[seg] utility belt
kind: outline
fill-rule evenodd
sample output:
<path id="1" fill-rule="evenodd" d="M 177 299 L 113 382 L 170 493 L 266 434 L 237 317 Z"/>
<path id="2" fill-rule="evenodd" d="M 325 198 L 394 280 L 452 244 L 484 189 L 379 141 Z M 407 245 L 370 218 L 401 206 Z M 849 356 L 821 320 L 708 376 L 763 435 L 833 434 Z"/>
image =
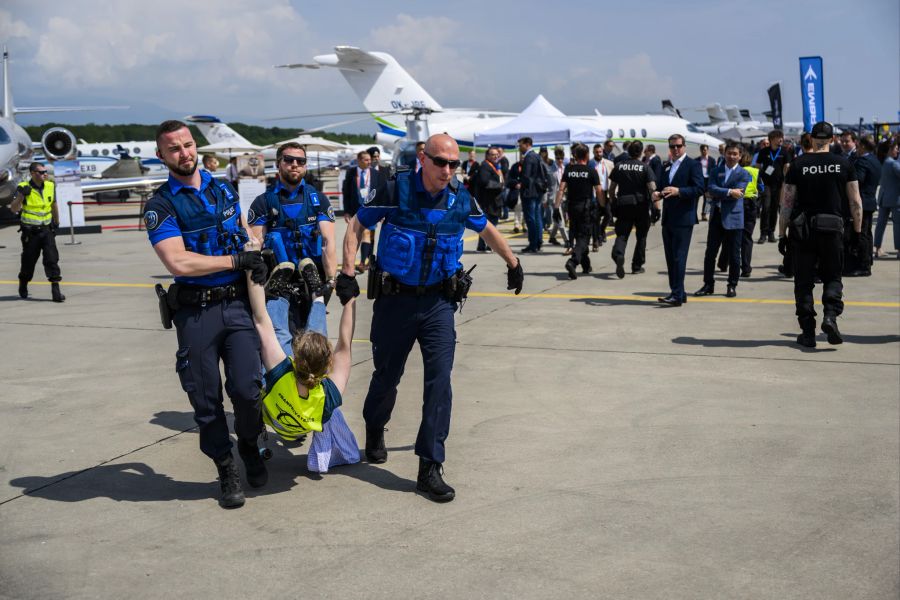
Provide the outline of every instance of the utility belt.
<path id="1" fill-rule="evenodd" d="M 160 316 L 163 327 L 167 329 L 171 328 L 173 315 L 179 308 L 193 306 L 204 306 L 208 303 L 239 298 L 247 296 L 247 285 L 245 280 L 242 278 L 231 284 L 213 287 L 198 286 L 176 283 L 171 284 L 167 290 L 160 284 L 155 284 L 155 291 L 158 297 Z"/>
<path id="2" fill-rule="evenodd" d="M 819 233 L 834 234 L 842 235 L 844 230 L 844 219 L 841 215 L 837 215 L 824 213 L 808 216 L 805 212 L 801 212 L 790 220 L 790 237 L 796 241 L 801 242 L 809 240 L 813 232 Z"/>
<path id="3" fill-rule="evenodd" d="M 400 282 L 396 278 L 380 269 L 373 254 L 372 261 L 373 265 L 369 270 L 367 286 L 367 297 L 373 300 L 383 296 L 422 296 L 430 294 L 439 293 L 448 300 L 459 303 L 463 303 L 467 297 L 473 281 L 471 273 L 475 266 L 467 271 L 460 269 L 452 276 L 434 284 L 419 286 L 405 284 Z"/>
<path id="4" fill-rule="evenodd" d="M 50 223 L 41 225 L 29 224 L 21 223 L 20 226 L 19 231 L 26 234 L 31 233 L 35 234 L 52 229 Z"/>

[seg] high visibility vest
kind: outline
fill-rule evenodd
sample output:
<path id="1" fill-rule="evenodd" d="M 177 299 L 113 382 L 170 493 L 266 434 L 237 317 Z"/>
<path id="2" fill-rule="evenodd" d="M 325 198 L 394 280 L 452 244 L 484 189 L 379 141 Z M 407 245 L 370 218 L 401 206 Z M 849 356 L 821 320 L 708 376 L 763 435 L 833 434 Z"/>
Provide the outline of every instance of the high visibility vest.
<path id="1" fill-rule="evenodd" d="M 743 167 L 751 176 L 751 182 L 746 186 L 744 197 L 747 198 L 754 198 L 758 197 L 758 184 L 759 168 L 747 166 Z"/>
<path id="2" fill-rule="evenodd" d="M 305 399 L 299 396 L 296 376 L 293 370 L 293 359 L 291 358 L 291 370 L 278 379 L 266 393 L 262 400 L 261 412 L 265 423 L 274 429 L 279 436 L 287 440 L 295 440 L 299 437 L 315 431 L 321 432 L 324 418 L 326 396 L 324 386 L 320 383 L 308 391 L 308 395 Z"/>
<path id="3" fill-rule="evenodd" d="M 54 202 L 54 183 L 50 181 L 45 181 L 43 187 L 40 191 L 32 186 L 30 193 L 26 196 L 22 206 L 21 219 L 22 224 L 38 226 L 51 224 L 52 218 L 52 206 Z M 30 182 L 22 182 L 17 186 L 20 189 L 30 186 Z"/>

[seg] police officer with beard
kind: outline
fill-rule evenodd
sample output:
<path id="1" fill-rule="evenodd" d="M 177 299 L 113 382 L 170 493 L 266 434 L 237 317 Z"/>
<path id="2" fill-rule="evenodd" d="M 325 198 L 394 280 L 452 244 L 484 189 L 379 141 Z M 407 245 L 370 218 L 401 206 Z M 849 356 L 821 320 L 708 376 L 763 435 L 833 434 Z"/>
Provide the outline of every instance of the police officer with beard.
<path id="1" fill-rule="evenodd" d="M 612 212 L 616 219 L 615 224 L 616 239 L 612 251 L 612 257 L 616 265 L 616 276 L 621 279 L 625 276 L 624 263 L 627 244 L 632 228 L 636 229 L 636 244 L 632 258 L 631 271 L 633 275 L 644 272 L 643 265 L 645 261 L 646 240 L 650 225 L 650 196 L 656 189 L 655 178 L 649 167 L 640 160 L 643 149 L 642 141 L 634 141 L 627 147 L 628 159 L 617 164 L 610 175 L 609 196 L 612 200 Z M 659 208 L 657 200 L 655 208 Z"/>
<path id="2" fill-rule="evenodd" d="M 257 438 L 263 429 L 259 405 L 261 363 L 260 343 L 251 314 L 244 271 L 250 271 L 253 281 L 262 284 L 266 278 L 266 267 L 260 252 L 243 251 L 249 238 L 242 220 L 238 196 L 229 183 L 215 181 L 208 171 L 197 169 L 196 143 L 185 123 L 170 120 L 160 124 L 156 132 L 157 155 L 170 170 L 169 179 L 158 188 L 146 205 L 144 220 L 149 238 L 158 257 L 175 279 L 167 294 L 158 290 L 164 326 L 175 325 L 178 341 L 175 367 L 183 389 L 188 395 L 199 430 L 200 450 L 215 462 L 218 472 L 221 492 L 220 505 L 226 509 L 243 506 L 245 500 L 232 450 L 221 391 L 220 360 L 224 363 L 225 388 L 232 401 L 239 454 L 243 460 L 250 485 L 258 488 L 266 483 L 268 475 L 259 453 Z"/>
<path id="3" fill-rule="evenodd" d="M 833 126 L 827 122 L 817 122 L 812 129 L 813 150 L 792 162 L 785 179 L 782 202 L 781 236 L 790 222 L 789 238 L 795 258 L 794 289 L 798 321 L 802 331 L 796 340 L 801 346 L 816 347 L 815 332 L 816 325 L 813 292 L 816 275 L 821 277 L 823 288 L 822 300 L 824 317 L 821 330 L 826 334 L 829 344 L 835 345 L 843 342 L 836 319 L 843 312 L 842 281 L 844 210 L 849 211 L 855 233 L 859 234 L 862 226 L 862 203 L 855 171 L 847 158 L 830 153 L 829 145 L 833 137 Z"/>

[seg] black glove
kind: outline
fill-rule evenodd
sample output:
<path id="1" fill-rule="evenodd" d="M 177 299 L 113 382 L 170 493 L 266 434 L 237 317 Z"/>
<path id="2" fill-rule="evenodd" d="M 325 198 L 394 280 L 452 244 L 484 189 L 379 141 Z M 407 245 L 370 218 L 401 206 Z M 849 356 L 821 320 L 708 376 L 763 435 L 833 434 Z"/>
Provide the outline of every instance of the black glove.
<path id="1" fill-rule="evenodd" d="M 252 281 L 260 285 L 265 285 L 267 278 L 268 270 L 260 251 L 242 251 L 235 255 L 232 255 L 233 266 L 233 270 L 250 271 Z"/>
<path id="2" fill-rule="evenodd" d="M 28 197 L 32 191 L 32 190 L 31 186 L 26 184 L 27 185 L 21 186 L 18 189 L 20 190 L 24 197 Z"/>
<path id="3" fill-rule="evenodd" d="M 552 216 L 553 220 L 561 223 L 562 221 L 562 217 L 560 209 L 558 207 L 554 207 L 556 208 L 553 208 Z"/>
<path id="4" fill-rule="evenodd" d="M 650 212 L 651 216 L 650 220 L 651 224 L 655 224 L 660 220 L 661 216 L 661 209 L 654 207 L 652 207 Z"/>
<path id="5" fill-rule="evenodd" d="M 781 255 L 785 256 L 787 252 L 787 237 L 783 236 L 778 239 L 778 250 Z"/>
<path id="6" fill-rule="evenodd" d="M 317 294 L 323 297 L 323 302 L 327 305 L 331 298 L 332 294 L 334 290 L 334 280 L 327 280 L 323 285 L 317 292 Z"/>
<path id="7" fill-rule="evenodd" d="M 340 300 L 342 305 L 346 305 L 350 300 L 360 295 L 360 289 L 355 277 L 346 274 L 342 272 L 337 275 L 335 286 L 335 292 Z"/>
<path id="8" fill-rule="evenodd" d="M 507 290 L 514 290 L 516 295 L 520 294 L 523 286 L 524 278 L 524 272 L 518 257 L 517 262 L 515 267 L 511 268 L 508 267 L 507 278 Z"/>
<path id="9" fill-rule="evenodd" d="M 58 229 L 59 225 L 58 223 L 51 222 L 49 225 L 49 229 L 52 234 L 55 235 Z"/>

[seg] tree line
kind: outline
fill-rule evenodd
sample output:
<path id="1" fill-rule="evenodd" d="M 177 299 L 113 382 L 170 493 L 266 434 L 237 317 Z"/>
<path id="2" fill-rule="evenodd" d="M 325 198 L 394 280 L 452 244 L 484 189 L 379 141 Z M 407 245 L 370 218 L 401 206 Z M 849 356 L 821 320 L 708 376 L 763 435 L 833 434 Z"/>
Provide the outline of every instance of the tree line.
<path id="1" fill-rule="evenodd" d="M 23 127 L 33 140 L 40 140 L 41 135 L 50 127 L 63 127 L 71 131 L 77 139 L 90 143 L 153 140 L 157 124 L 102 124 L 70 125 L 59 123 L 48 123 L 41 125 Z M 264 146 L 295 137 L 303 131 L 296 128 L 272 127 L 264 127 L 239 123 L 228 123 L 235 131 L 256 145 Z M 374 143 L 372 134 L 360 133 L 316 132 L 311 135 L 334 141 L 355 144 L 365 144 Z M 190 129 L 200 146 L 209 143 L 196 127 L 191 124 Z"/>

